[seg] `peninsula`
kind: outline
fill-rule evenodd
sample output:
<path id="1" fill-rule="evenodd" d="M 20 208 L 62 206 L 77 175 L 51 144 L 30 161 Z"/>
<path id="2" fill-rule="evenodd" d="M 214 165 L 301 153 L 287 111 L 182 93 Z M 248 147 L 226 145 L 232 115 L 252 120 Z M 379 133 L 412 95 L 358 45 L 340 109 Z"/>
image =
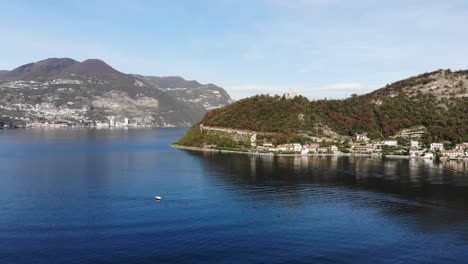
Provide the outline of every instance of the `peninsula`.
<path id="1" fill-rule="evenodd" d="M 291 154 L 300 155 L 325 154 L 394 155 L 430 158 L 436 157 L 457 158 L 466 158 L 468 154 L 468 117 L 467 113 L 468 97 L 468 71 L 437 70 L 399 81 L 367 94 L 355 95 L 343 100 L 322 100 L 310 101 L 304 97 L 290 92 L 281 96 L 259 95 L 238 101 L 224 107 L 208 112 L 201 121 L 193 126 L 174 146 L 208 151 L 219 150 L 253 153 L 265 155 Z"/>

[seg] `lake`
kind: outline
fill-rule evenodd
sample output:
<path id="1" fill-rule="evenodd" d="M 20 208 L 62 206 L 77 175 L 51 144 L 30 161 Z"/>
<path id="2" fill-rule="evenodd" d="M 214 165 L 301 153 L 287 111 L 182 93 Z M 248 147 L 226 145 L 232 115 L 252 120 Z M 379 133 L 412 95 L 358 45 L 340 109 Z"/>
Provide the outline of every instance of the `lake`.
<path id="1" fill-rule="evenodd" d="M 185 133 L 186 129 L 133 129 L 126 130 L 66 129 L 19 129 L 15 130 L 0 130 L 0 263 L 459 263 L 468 261 L 468 183 L 467 164 L 462 162 L 439 164 L 422 160 L 324 157 L 315 158 L 281 157 L 256 157 L 240 154 L 201 153 L 175 149 L 169 146 Z M 154 195 L 163 195 L 163 201 L 155 201 Z"/>

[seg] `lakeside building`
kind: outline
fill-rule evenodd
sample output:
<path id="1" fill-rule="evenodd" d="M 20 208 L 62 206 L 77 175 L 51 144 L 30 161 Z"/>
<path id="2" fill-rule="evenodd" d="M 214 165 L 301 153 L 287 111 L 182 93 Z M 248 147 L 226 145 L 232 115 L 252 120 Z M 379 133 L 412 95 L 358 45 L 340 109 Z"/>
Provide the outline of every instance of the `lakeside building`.
<path id="1" fill-rule="evenodd" d="M 450 158 L 460 158 L 465 156 L 465 155 L 464 151 L 460 150 L 445 150 L 441 151 L 441 153 L 442 155 Z"/>
<path id="2" fill-rule="evenodd" d="M 277 146 L 278 151 L 287 152 L 292 152 L 294 151 L 294 147 L 293 144 L 282 144 Z"/>
<path id="3" fill-rule="evenodd" d="M 113 116 L 112 115 L 109 119 L 109 125 L 110 127 L 114 127 L 116 124 L 115 117 Z"/>
<path id="4" fill-rule="evenodd" d="M 398 144 L 397 140 L 384 140 L 383 142 L 382 140 L 382 145 L 389 146 L 397 146 Z"/>
<path id="5" fill-rule="evenodd" d="M 303 148 L 301 144 L 297 143 L 290 143 L 288 144 L 282 144 L 277 146 L 277 151 L 288 152 L 301 152 Z"/>
<path id="6" fill-rule="evenodd" d="M 414 140 L 411 140 L 410 143 L 410 147 L 413 148 L 418 148 L 419 146 L 419 142 Z"/>
<path id="7" fill-rule="evenodd" d="M 332 145 L 329 149 L 330 151 L 334 153 L 337 152 L 338 152 L 338 147 L 336 145 Z"/>
<path id="8" fill-rule="evenodd" d="M 293 143 L 293 151 L 296 152 L 300 152 L 302 149 L 302 145 L 298 143 Z"/>
<path id="9" fill-rule="evenodd" d="M 455 149 L 458 150 L 464 150 L 468 149 L 468 143 L 466 142 L 458 144 L 457 143 Z"/>
<path id="10" fill-rule="evenodd" d="M 312 152 L 313 153 L 317 152 L 317 150 L 320 146 L 319 144 L 315 143 L 311 143 L 304 145 L 303 148 L 308 150 L 308 152 Z"/>
<path id="11" fill-rule="evenodd" d="M 256 149 L 257 151 L 264 152 L 272 151 L 269 147 L 261 146 L 257 146 Z"/>
<path id="12" fill-rule="evenodd" d="M 444 146 L 443 143 L 431 143 L 430 145 L 430 149 L 431 151 L 435 151 L 440 150 L 440 151 L 444 150 Z"/>
<path id="13" fill-rule="evenodd" d="M 123 118 L 123 122 L 118 121 L 116 117 L 114 116 L 109 116 L 107 122 L 95 122 L 95 126 L 99 128 L 104 128 L 123 127 L 138 127 L 138 123 L 136 121 L 131 123 L 129 122 L 129 118 Z"/>
<path id="14" fill-rule="evenodd" d="M 373 145 L 358 145 L 354 146 L 353 152 L 358 153 L 373 153 L 376 149 L 377 148 Z"/>
<path id="15" fill-rule="evenodd" d="M 317 152 L 320 153 L 326 153 L 330 152 L 330 149 L 327 147 L 319 147 L 318 149 L 317 147 Z"/>
<path id="16" fill-rule="evenodd" d="M 356 133 L 356 141 L 362 141 L 367 142 L 371 139 L 367 136 L 367 133 L 363 132 L 365 133 Z"/>
<path id="17" fill-rule="evenodd" d="M 109 127 L 109 123 L 105 122 L 96 122 L 96 127 L 101 128 L 105 127 Z"/>

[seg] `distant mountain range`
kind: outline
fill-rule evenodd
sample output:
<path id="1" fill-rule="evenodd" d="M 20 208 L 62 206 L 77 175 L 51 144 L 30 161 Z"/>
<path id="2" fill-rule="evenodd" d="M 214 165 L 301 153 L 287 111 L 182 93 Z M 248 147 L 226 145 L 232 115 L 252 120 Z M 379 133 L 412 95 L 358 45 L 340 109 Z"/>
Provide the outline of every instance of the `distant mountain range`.
<path id="1" fill-rule="evenodd" d="M 244 145 L 250 147 L 250 140 L 242 142 L 235 133 L 227 133 L 223 136 L 220 131 L 236 130 L 260 132 L 268 135 L 265 139 L 279 143 L 316 141 L 319 136 L 322 140 L 333 141 L 351 140 L 358 133 L 366 133 L 371 139 L 381 139 L 391 137 L 417 138 L 426 144 L 433 142 L 449 142 L 453 144 L 468 141 L 468 71 L 441 70 L 423 74 L 390 84 L 371 93 L 353 96 L 342 100 L 323 100 L 309 101 L 306 97 L 292 95 L 278 96 L 259 95 L 239 101 L 207 113 L 199 124 L 195 125 L 179 142 L 180 145 L 199 147 L 206 146 L 230 147 Z M 216 128 L 212 134 L 207 127 Z M 270 136 L 272 132 L 276 136 Z"/>
<path id="2" fill-rule="evenodd" d="M 0 77 L 7 74 L 9 71 L 5 70 L 0 70 Z"/>
<path id="3" fill-rule="evenodd" d="M 231 98 L 224 89 L 212 84 L 201 84 L 196 81 L 188 81 L 180 77 L 158 77 L 126 74 L 116 70 L 103 61 L 95 59 L 89 59 L 82 62 L 67 58 L 51 58 L 37 62 L 26 64 L 10 71 L 0 71 L 0 125 L 7 126 L 143 126 L 172 127 L 189 126 L 196 122 L 208 111 L 225 105 L 231 102 Z"/>

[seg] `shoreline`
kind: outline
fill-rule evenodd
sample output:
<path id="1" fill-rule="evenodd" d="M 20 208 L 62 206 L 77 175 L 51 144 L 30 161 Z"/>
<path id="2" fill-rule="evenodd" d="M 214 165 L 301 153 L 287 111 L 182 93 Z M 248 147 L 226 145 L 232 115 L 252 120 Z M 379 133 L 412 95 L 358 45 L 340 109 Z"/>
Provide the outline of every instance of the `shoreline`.
<path id="1" fill-rule="evenodd" d="M 107 127 L 89 126 L 27 126 L 25 127 L 16 127 L 12 128 L 8 127 L 0 127 L 0 131 L 5 130 L 11 130 L 32 129 L 52 129 L 50 130 L 57 129 L 92 129 L 103 130 L 124 129 L 142 129 L 161 128 L 184 128 L 188 129 L 190 127 L 186 127 L 166 126 L 167 127 L 159 126 L 137 126 L 139 127 L 131 126 L 126 127 L 124 126 Z"/>
<path id="2" fill-rule="evenodd" d="M 197 147 L 193 147 L 174 144 L 170 146 L 178 149 L 195 151 L 200 152 L 224 153 L 229 153 L 249 155 L 255 156 L 276 157 L 274 156 L 283 157 L 324 157 L 328 156 L 333 157 L 356 157 L 379 158 L 381 159 L 386 158 L 392 158 L 409 159 L 413 158 L 418 159 L 424 159 L 422 158 L 412 157 L 408 156 L 392 155 L 388 155 L 384 157 L 380 155 L 363 154 L 355 153 L 357 154 L 347 153 L 343 153 L 327 154 L 329 153 L 321 154 L 309 154 L 305 155 L 299 154 L 286 154 L 270 153 L 272 154 L 264 153 L 260 153 L 240 151 L 231 150 L 209 149 Z"/>
<path id="3" fill-rule="evenodd" d="M 434 159 L 430 159 L 419 157 L 406 156 L 398 155 L 387 155 L 383 157 L 382 155 L 361 154 L 357 153 L 355 154 L 351 153 L 319 154 L 309 154 L 305 155 L 299 154 L 292 154 L 264 153 L 260 153 L 240 151 L 230 150 L 210 149 L 195 147 L 184 146 L 175 144 L 171 144 L 170 146 L 177 149 L 195 151 L 199 152 L 214 153 L 228 153 L 248 155 L 254 156 L 267 157 L 328 157 L 355 157 L 376 158 L 383 159 L 388 158 L 392 159 L 423 160 L 434 161 Z M 459 159 L 444 159 L 440 161 L 459 161 Z M 467 159 L 463 159 L 460 161 L 467 162 Z"/>
<path id="4" fill-rule="evenodd" d="M 429 159 L 421 157 L 417 157 L 398 155 L 388 155 L 384 156 L 380 155 L 365 154 L 355 153 L 337 153 L 331 154 L 327 153 L 321 154 L 317 153 L 304 155 L 300 154 L 289 154 L 267 153 L 260 153 L 241 151 L 230 150 L 212 149 L 179 145 L 175 144 L 171 144 L 170 146 L 178 149 L 195 151 L 200 152 L 223 153 L 229 153 L 249 155 L 255 156 L 276 157 L 274 156 L 283 157 L 324 157 L 328 156 L 333 157 L 355 157 L 378 158 L 383 159 L 387 158 L 394 159 L 403 159 L 412 160 L 410 159 L 419 160 L 427 160 L 432 161 L 435 159 Z M 457 161 L 460 159 L 449 159 L 450 160 Z M 461 159 L 461 161 L 468 161 L 465 159 Z M 448 159 L 443 159 L 442 161 L 448 160 Z"/>

